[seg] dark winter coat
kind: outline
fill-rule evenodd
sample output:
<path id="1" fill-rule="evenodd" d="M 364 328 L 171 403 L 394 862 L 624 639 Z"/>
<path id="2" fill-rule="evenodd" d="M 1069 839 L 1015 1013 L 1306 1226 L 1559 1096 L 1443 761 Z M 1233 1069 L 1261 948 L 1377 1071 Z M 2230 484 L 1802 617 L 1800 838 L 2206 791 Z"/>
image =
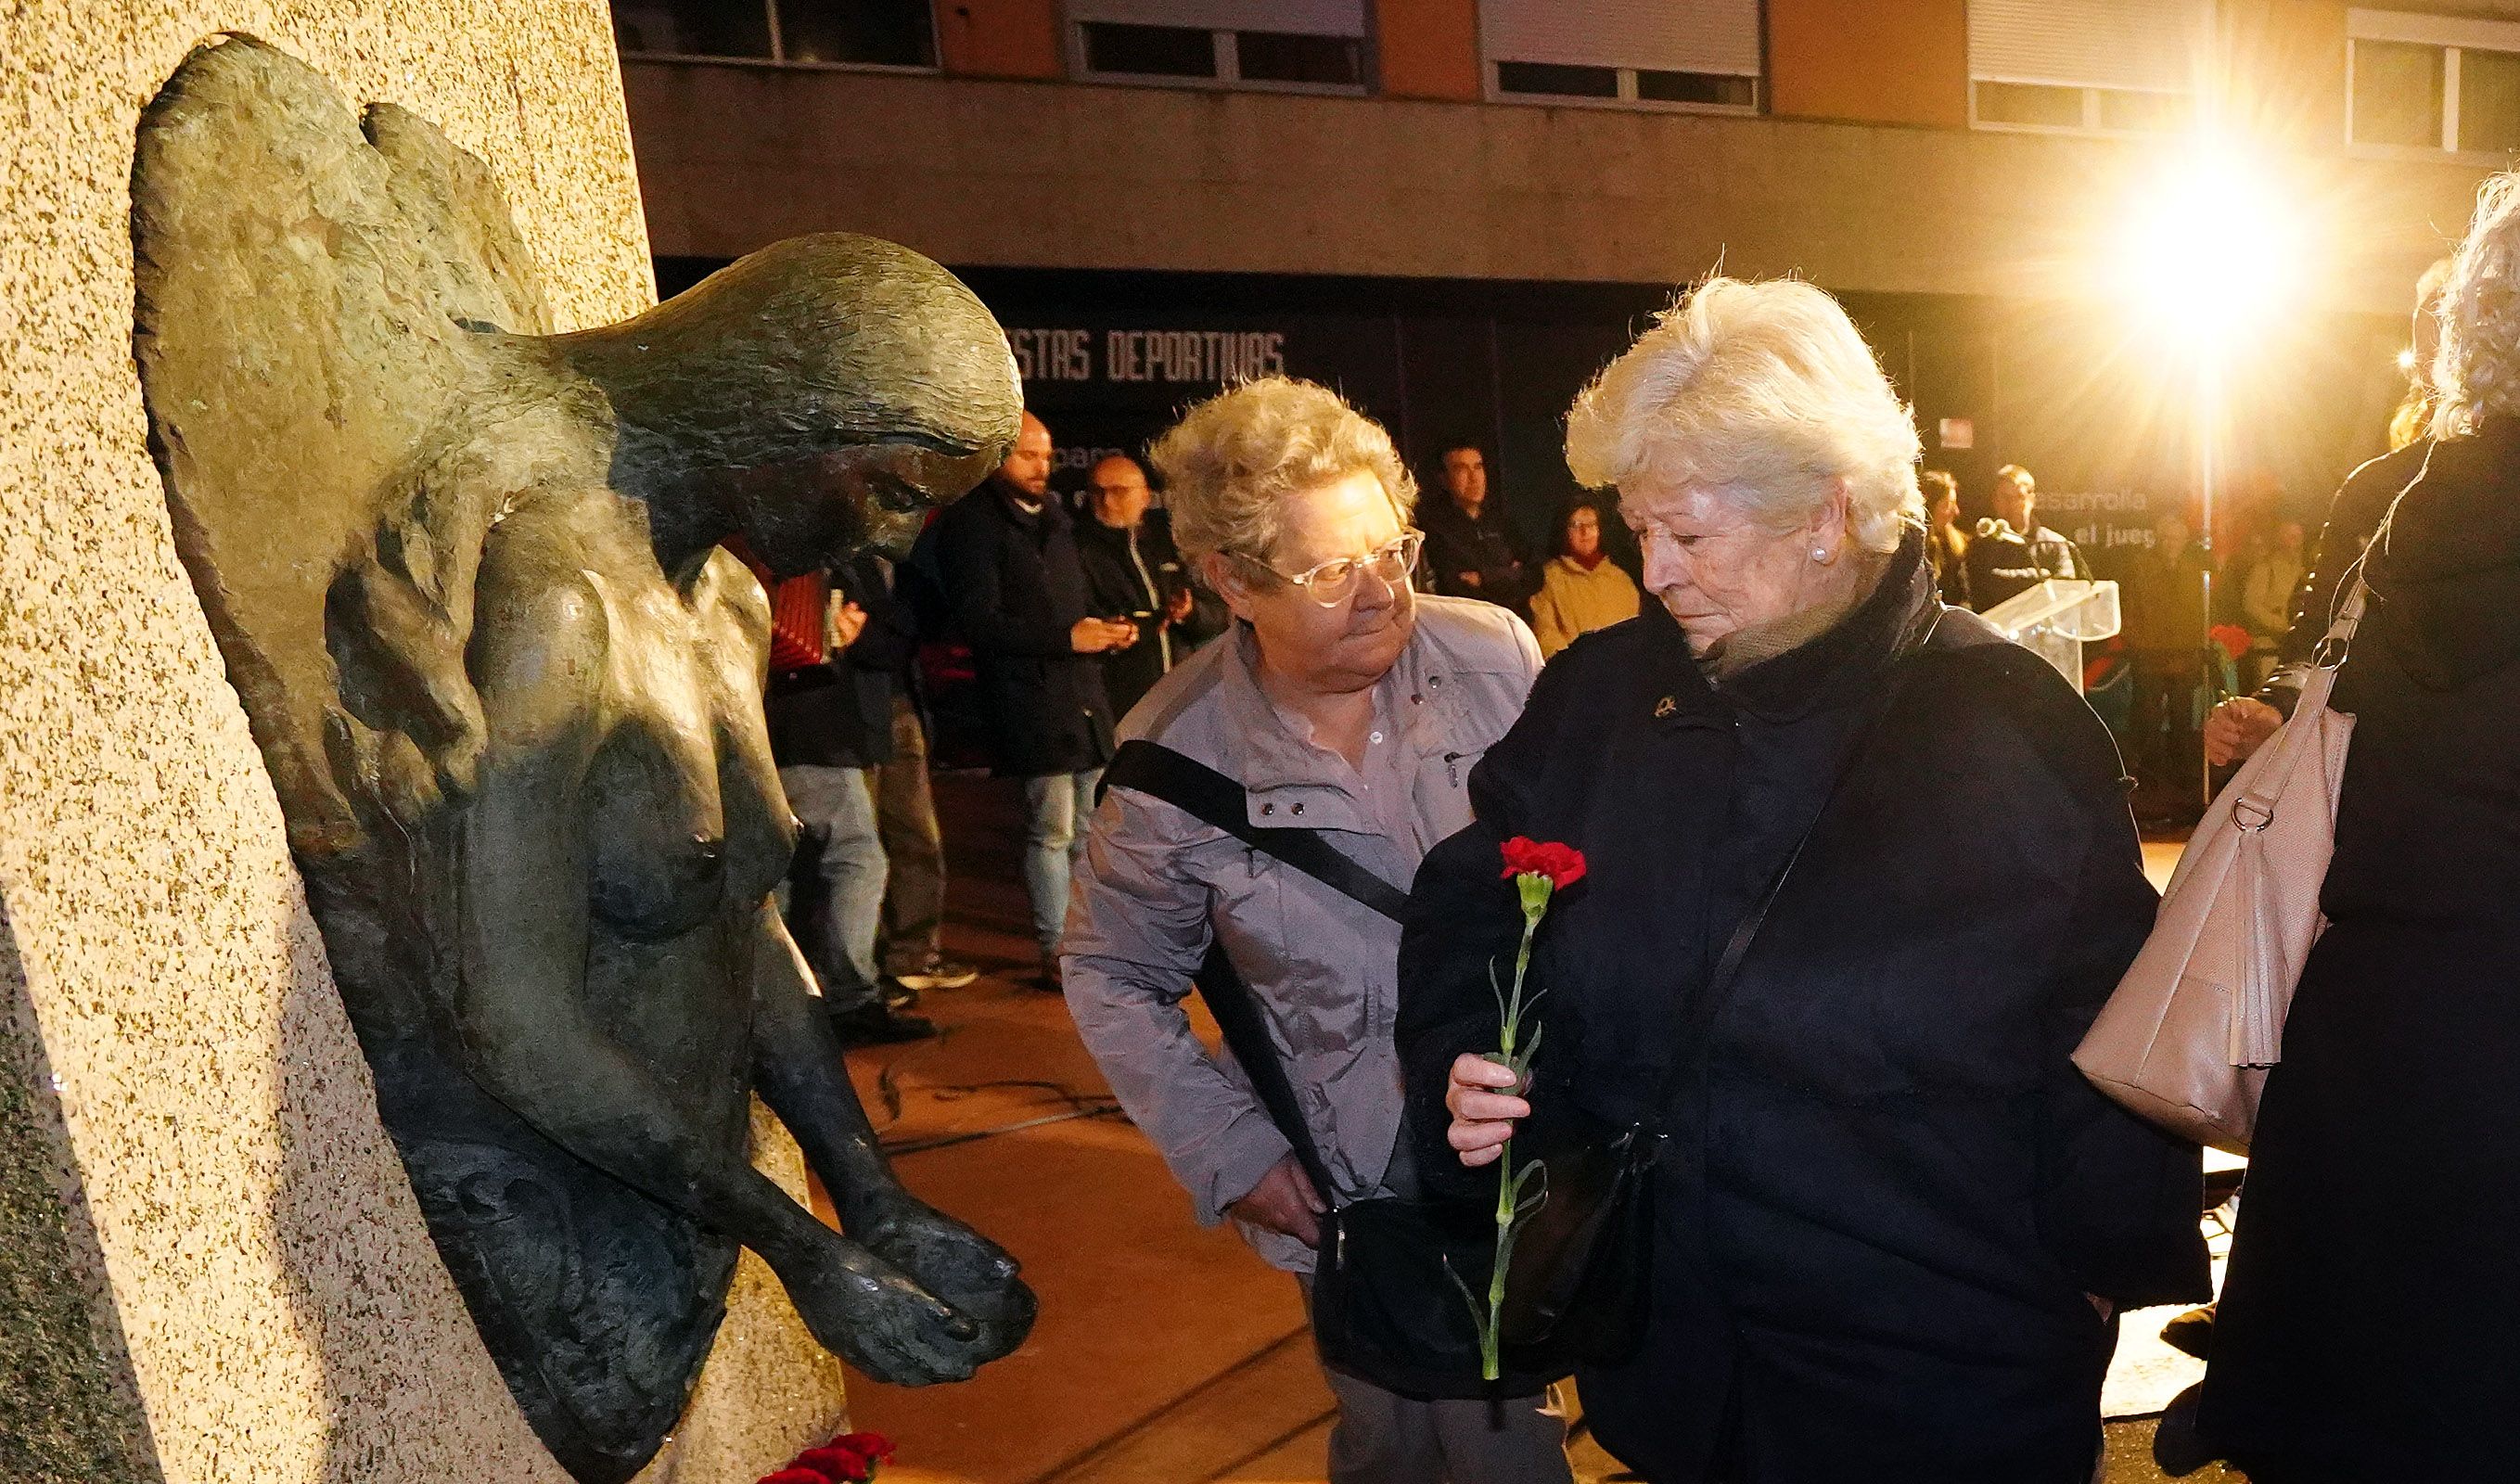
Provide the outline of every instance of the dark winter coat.
<path id="1" fill-rule="evenodd" d="M 1659 1113 L 1671 1135 L 1654 1180 L 1656 1256 L 1646 1347 L 1632 1363 L 1580 1372 L 1585 1407 L 1603 1445 L 1659 1484 L 1746 1477 L 1767 1484 L 2082 1484 L 2098 1441 L 2097 1397 L 2115 1334 L 2083 1295 L 2130 1306 L 2205 1297 L 2198 1152 L 2144 1126 L 2096 1095 L 2066 1058 L 2147 932 L 2154 906 L 2106 729 L 2049 667 L 1963 611 L 1942 609 L 1913 536 L 1869 598 L 1832 631 L 1712 687 L 1663 607 L 1578 641 L 1548 665 L 1519 723 L 1472 775 L 1477 825 L 1430 854 L 1417 880 L 1404 940 L 1400 1041 L 1419 1165 L 1446 1190 L 1493 1198 L 1493 1173 L 1463 1171 L 1443 1146 L 1445 1071 L 1455 1055 L 1497 1045 L 1487 967 L 1519 927 L 1496 846 L 1513 833 L 1567 842 L 1587 852 L 1591 875 L 1552 909 L 1534 963 L 1547 1027 L 1536 1064 L 1531 1147 L 1638 1120 L 1677 1057 L 1679 1094 Z M 1723 943 L 1813 820 L 1868 709 L 1885 706 L 1720 1005 L 1700 994 Z"/>
<path id="2" fill-rule="evenodd" d="M 1114 718 L 1104 693 L 1099 656 L 1073 651 L 1070 630 L 1093 611 L 1069 516 L 1053 500 L 1027 513 L 994 477 L 939 514 L 934 531 L 937 565 L 952 620 L 972 651 L 993 771 L 1007 778 L 1079 773 L 1102 766 L 1112 755 Z"/>
<path id="3" fill-rule="evenodd" d="M 1527 560 L 1495 499 L 1486 500 L 1476 520 L 1469 517 L 1442 491 L 1426 496 L 1415 513 L 1426 539 L 1422 560 L 1428 578 L 1428 590 L 1440 595 L 1481 600 L 1503 606 L 1530 622 L 1529 601 L 1542 584 L 1538 564 Z M 1475 586 L 1462 579 L 1465 573 L 1476 573 L 1480 580 Z"/>
<path id="4" fill-rule="evenodd" d="M 2320 897 L 2329 924 L 2306 963 L 2265 1095 L 2201 1414 L 2202 1426 L 2267 1482 L 2520 1479 L 2520 423 L 2491 422 L 2473 436 L 2442 441 L 2365 567 L 2372 601 L 2338 678 L 2331 704 L 2357 718 L 2338 804 L 2336 849 Z"/>
<path id="5" fill-rule="evenodd" d="M 824 663 L 771 673 L 766 690 L 765 708 L 773 756 L 779 766 L 875 767 L 891 761 L 893 753 L 893 697 L 902 693 L 917 648 L 917 632 L 908 609 L 896 601 L 884 562 L 863 553 L 830 574 L 835 599 L 856 603 L 869 616 L 855 643 Z"/>
<path id="6" fill-rule="evenodd" d="M 2368 543 L 2391 505 L 2421 472 L 2433 442 L 2425 438 L 2371 460 L 2355 470 L 2337 491 L 2292 600 L 2292 623 L 2278 646 L 2278 667 L 2256 694 L 2289 716 L 2299 693 L 2301 672 L 2331 625 L 2348 572 Z"/>
<path id="7" fill-rule="evenodd" d="M 1223 633 L 1228 615 L 1221 599 L 1193 584 L 1172 537 L 1166 513 L 1150 510 L 1134 532 L 1106 525 L 1089 515 L 1075 521 L 1075 534 L 1091 601 L 1098 615 L 1133 620 L 1140 634 L 1135 645 L 1102 655 L 1103 682 L 1114 715 L 1124 719 L 1148 691 L 1195 647 Z M 1164 612 L 1176 594 L 1186 590 L 1194 594 L 1192 614 L 1181 623 L 1167 623 Z"/>

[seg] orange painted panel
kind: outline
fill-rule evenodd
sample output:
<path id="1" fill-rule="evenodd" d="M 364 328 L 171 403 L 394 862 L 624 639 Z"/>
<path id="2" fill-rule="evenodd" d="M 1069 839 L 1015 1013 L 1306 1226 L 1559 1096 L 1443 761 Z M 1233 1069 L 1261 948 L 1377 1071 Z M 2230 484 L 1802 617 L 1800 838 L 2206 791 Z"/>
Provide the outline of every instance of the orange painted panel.
<path id="1" fill-rule="evenodd" d="M 936 0 L 936 16 L 943 69 L 951 74 L 1031 78 L 1058 78 L 1063 74 L 1058 0 Z"/>
<path id="2" fill-rule="evenodd" d="M 1483 94 L 1479 50 L 1476 0 L 1376 0 L 1375 17 L 1381 92 L 1394 97 L 1477 101 Z"/>
<path id="3" fill-rule="evenodd" d="M 1955 128 L 1966 127 L 1968 79 L 1965 0 L 1767 0 L 1771 112 L 1778 115 Z"/>

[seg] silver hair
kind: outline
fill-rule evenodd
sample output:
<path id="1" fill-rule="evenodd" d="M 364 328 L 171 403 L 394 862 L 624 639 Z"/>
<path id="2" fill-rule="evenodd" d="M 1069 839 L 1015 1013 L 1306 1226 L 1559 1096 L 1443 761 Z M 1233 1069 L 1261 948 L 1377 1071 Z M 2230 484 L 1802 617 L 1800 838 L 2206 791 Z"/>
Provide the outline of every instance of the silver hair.
<path id="1" fill-rule="evenodd" d="M 1363 471 L 1374 473 L 1404 521 L 1416 504 L 1417 487 L 1383 427 L 1354 410 L 1333 391 L 1310 382 L 1278 376 L 1245 382 L 1192 406 L 1149 450 L 1149 459 L 1163 477 L 1174 536 L 1183 552 L 1193 559 L 1212 552 L 1231 552 L 1267 562 L 1277 550 L 1284 498 Z"/>
<path id="2" fill-rule="evenodd" d="M 2469 231 L 2454 251 L 2435 310 L 2442 330 L 2431 372 L 2437 400 L 2432 422 L 2433 434 L 2445 437 L 2470 432 L 2485 417 L 2520 413 L 2520 173 L 2504 172 L 2484 182 Z"/>
<path id="3" fill-rule="evenodd" d="M 1780 531 L 1807 520 L 1846 481 L 1850 539 L 1874 553 L 1897 549 L 1904 527 L 1924 521 L 1915 470 L 1922 448 L 1912 418 L 1841 306 L 1823 291 L 1798 280 L 1745 281 L 1718 276 L 1700 283 L 1581 391 L 1569 411 L 1565 450 L 1570 471 L 1587 487 L 1627 486 L 1633 481 L 1703 485 Z"/>

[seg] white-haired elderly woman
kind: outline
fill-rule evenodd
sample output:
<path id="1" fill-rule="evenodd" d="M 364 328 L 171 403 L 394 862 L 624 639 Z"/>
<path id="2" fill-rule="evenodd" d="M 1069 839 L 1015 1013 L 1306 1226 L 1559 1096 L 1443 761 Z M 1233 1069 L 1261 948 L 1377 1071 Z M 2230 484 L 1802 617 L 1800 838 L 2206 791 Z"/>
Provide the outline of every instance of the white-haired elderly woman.
<path id="1" fill-rule="evenodd" d="M 1492 604 L 1414 595 L 1409 577 L 1421 543 L 1409 521 L 1417 491 L 1384 430 L 1317 384 L 1275 377 L 1242 384 L 1194 407 L 1152 447 L 1178 544 L 1235 614 L 1234 632 L 1175 669 L 1131 712 L 1120 741 L 1154 742 L 1227 778 L 1232 824 L 1309 830 L 1399 898 L 1427 849 L 1469 823 L 1468 771 L 1516 718 L 1541 662 L 1522 621 Z M 1230 1217 L 1266 1261 L 1307 1275 L 1327 1199 L 1351 1200 L 1408 1182 L 1396 1160 L 1402 1087 L 1390 1033 L 1396 1013 L 1397 922 L 1131 782 L 1124 751 L 1089 828 L 1062 945 L 1066 997 L 1077 1027 L 1127 1111 L 1164 1156 L 1203 1224 Z M 1329 1444 L 1333 1484 L 1515 1484 L 1568 1480 L 1560 1421 L 1532 1397 L 1493 1410 L 1484 1402 L 1422 1402 L 1332 1372 L 1340 1415 Z M 1213 942 L 1254 998 L 1334 1191 L 1317 1191 L 1239 1065 L 1211 1056 L 1193 1033 L 1182 1002 Z"/>
<path id="2" fill-rule="evenodd" d="M 2431 448 L 2396 484 L 2403 492 L 2361 566 L 2371 598 L 2329 702 L 2357 719 L 2320 902 L 2329 923 L 2305 963 L 2264 1098 L 2199 1418 L 2201 1433 L 2265 1482 L 2520 1479 L 2520 174 L 2490 180 L 2441 292 Z"/>
<path id="3" fill-rule="evenodd" d="M 1579 1372 L 1580 1392 L 1598 1438 L 1646 1480 L 1775 1484 L 2080 1484 L 2092 1476 L 2115 1309 L 2203 1297 L 2199 1151 L 2155 1133 L 2093 1093 L 2067 1057 L 2145 936 L 2155 911 L 2108 733 L 2054 670 L 1938 597 L 1923 551 L 1913 425 L 1841 307 L 1809 284 L 1717 279 L 1690 292 L 1580 394 L 1568 418 L 1567 460 L 1584 485 L 1612 487 L 1642 547 L 1650 602 L 1638 619 L 1581 638 L 1552 660 L 1520 720 L 1470 780 L 1476 826 L 1429 854 L 1408 912 L 1399 1034 L 1420 1164 L 1471 1198 L 1492 1200 L 1499 1144 L 1521 1124 L 1515 1158 L 1644 1123 L 1662 1132 L 1644 1346 L 1631 1359 Z M 1533 966 L 1547 1030 L 1522 1097 L 1500 1066 L 1488 964 L 1510 950 L 1519 921 L 1497 844 L 1516 834 L 1576 845 L 1590 872 L 1552 908 Z"/>

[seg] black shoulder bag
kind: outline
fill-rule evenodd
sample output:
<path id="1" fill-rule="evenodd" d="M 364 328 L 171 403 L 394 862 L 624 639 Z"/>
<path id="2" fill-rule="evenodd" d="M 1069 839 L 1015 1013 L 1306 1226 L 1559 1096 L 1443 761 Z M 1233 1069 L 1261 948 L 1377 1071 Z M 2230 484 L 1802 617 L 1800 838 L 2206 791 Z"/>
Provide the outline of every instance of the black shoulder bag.
<path id="1" fill-rule="evenodd" d="M 1339 1202 L 1259 1005 L 1219 945 L 1212 944 L 1193 982 L 1270 1116 L 1331 1209 L 1323 1221 L 1312 1292 L 1316 1339 L 1328 1364 L 1394 1392 L 1418 1398 L 1461 1399 L 1530 1395 L 1585 1365 L 1617 1363 L 1633 1355 L 1643 1338 L 1653 1237 L 1647 1180 L 1665 1138 L 1653 1118 L 1545 1157 L 1547 1197 L 1522 1225 L 1512 1247 L 1501 1319 L 1501 1378 L 1483 1381 L 1478 1331 L 1463 1291 L 1484 1295 L 1492 1273 L 1496 1230 L 1492 1204 L 1384 1196 Z M 1122 744 L 1102 781 L 1167 802 L 1398 922 L 1408 896 L 1347 858 L 1313 830 L 1253 827 L 1240 784 L 1161 744 L 1141 740 Z M 1711 1009 L 1724 1001 L 1776 899 L 1887 705 L 1887 697 L 1860 724 L 1819 811 L 1729 938 L 1699 1003 Z M 1688 1062 L 1676 1057 L 1650 1105 L 1659 1112 L 1678 1092 Z"/>

